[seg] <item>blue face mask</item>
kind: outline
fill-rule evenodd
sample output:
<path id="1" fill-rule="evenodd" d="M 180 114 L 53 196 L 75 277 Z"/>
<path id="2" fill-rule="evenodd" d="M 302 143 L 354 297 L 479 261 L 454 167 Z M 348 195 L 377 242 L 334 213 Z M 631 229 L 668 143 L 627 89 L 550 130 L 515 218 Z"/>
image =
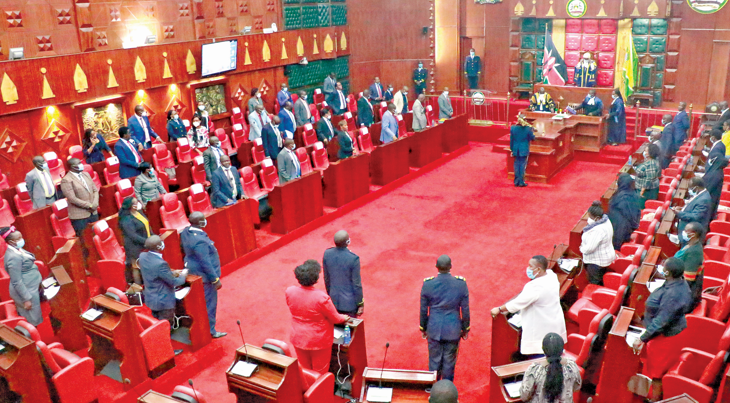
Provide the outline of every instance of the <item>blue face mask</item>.
<path id="1" fill-rule="evenodd" d="M 49 168 L 48 164 L 45 161 L 41 166 L 42 169 L 44 170 L 48 170 Z"/>
<path id="2" fill-rule="evenodd" d="M 20 239 L 16 244 L 16 247 L 21 248 L 23 248 L 25 244 L 25 240 L 24 239 Z"/>
<path id="3" fill-rule="evenodd" d="M 531 267 L 528 266 L 526 269 L 526 273 L 527 277 L 531 280 L 536 278 L 536 274 L 534 272 Z"/>
<path id="4" fill-rule="evenodd" d="M 686 231 L 683 231 L 681 235 L 683 241 L 688 242 L 690 241 L 690 237 L 688 235 Z"/>

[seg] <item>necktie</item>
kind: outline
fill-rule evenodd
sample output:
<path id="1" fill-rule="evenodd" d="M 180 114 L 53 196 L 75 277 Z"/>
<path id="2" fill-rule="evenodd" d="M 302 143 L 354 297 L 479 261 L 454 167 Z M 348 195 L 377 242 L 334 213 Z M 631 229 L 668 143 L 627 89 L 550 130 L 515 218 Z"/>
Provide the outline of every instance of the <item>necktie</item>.
<path id="1" fill-rule="evenodd" d="M 333 129 L 329 120 L 329 119 L 324 118 L 326 119 L 324 119 L 326 123 L 327 124 L 330 131 L 330 135 L 331 134 L 333 133 Z"/>
<path id="2" fill-rule="evenodd" d="M 229 167 L 229 169 L 225 169 L 226 175 L 229 181 L 229 183 L 232 189 L 232 198 L 235 199 L 237 195 L 237 188 L 235 184 L 234 178 L 231 172 Z"/>
<path id="3" fill-rule="evenodd" d="M 290 154 L 294 163 L 297 169 L 297 177 L 301 176 L 301 172 L 300 165 L 298 158 L 294 152 L 290 150 Z"/>
<path id="4" fill-rule="evenodd" d="M 345 107 L 345 98 L 342 92 L 338 90 L 339 95 L 340 97 L 341 109 L 344 109 Z"/>
<path id="5" fill-rule="evenodd" d="M 145 134 L 145 140 L 144 138 L 145 143 L 150 142 L 150 138 L 148 129 L 142 117 L 138 115 L 137 116 L 140 125 L 143 129 Z"/>
<path id="6" fill-rule="evenodd" d="M 376 86 L 378 94 L 378 98 L 381 98 L 382 96 L 382 92 L 380 84 L 377 84 Z"/>
<path id="7" fill-rule="evenodd" d="M 124 143 L 131 149 L 133 154 L 135 158 L 136 163 L 140 164 L 141 159 L 137 151 L 134 146 L 130 143 L 128 141 L 124 140 Z"/>
<path id="8" fill-rule="evenodd" d="M 89 189 L 88 185 L 85 179 L 82 175 L 82 173 L 74 173 L 81 182 L 87 191 L 88 193 Z"/>
<path id="9" fill-rule="evenodd" d="M 44 170 L 40 170 L 40 175 L 42 176 L 41 180 L 42 179 L 41 183 L 44 190 L 45 197 L 48 198 L 52 197 L 55 193 L 55 186 L 54 186 L 49 174 Z"/>

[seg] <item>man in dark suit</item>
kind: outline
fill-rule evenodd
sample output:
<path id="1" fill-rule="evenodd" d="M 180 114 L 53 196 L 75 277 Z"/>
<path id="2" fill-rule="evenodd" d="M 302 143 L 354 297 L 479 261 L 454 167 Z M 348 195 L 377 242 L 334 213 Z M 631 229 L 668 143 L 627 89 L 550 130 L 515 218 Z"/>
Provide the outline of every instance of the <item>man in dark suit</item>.
<path id="1" fill-rule="evenodd" d="M 584 115 L 589 116 L 601 116 L 603 111 L 603 103 L 601 99 L 596 96 L 596 91 L 593 89 L 591 89 L 586 97 L 581 104 L 578 105 L 575 109 L 576 111 L 583 110 Z"/>
<path id="2" fill-rule="evenodd" d="M 662 116 L 662 123 L 664 126 L 661 137 L 660 142 L 662 143 L 662 147 L 665 151 L 664 159 L 662 162 L 662 169 L 666 169 L 674 156 L 674 152 L 672 151 L 674 135 L 674 127 L 672 121 L 672 117 L 669 113 Z"/>
<path id="3" fill-rule="evenodd" d="M 426 81 L 428 77 L 428 71 L 423 68 L 423 64 L 420 60 L 417 67 L 413 72 L 414 88 L 416 95 L 420 95 L 425 91 L 426 87 Z"/>
<path id="4" fill-rule="evenodd" d="M 387 102 L 391 102 L 394 98 L 394 94 L 393 89 L 394 89 L 392 84 L 390 84 L 385 92 L 383 96 L 384 99 L 383 100 Z"/>
<path id="5" fill-rule="evenodd" d="M 284 143 L 284 147 L 280 152 L 276 158 L 277 162 L 278 175 L 279 179 L 279 184 L 282 185 L 301 176 L 301 166 L 298 157 L 294 151 L 296 146 L 294 140 L 288 139 Z"/>
<path id="6" fill-rule="evenodd" d="M 41 156 L 35 156 L 32 160 L 34 167 L 31 171 L 27 173 L 25 179 L 27 190 L 32 200 L 34 209 L 38 209 L 51 204 L 56 201 L 57 197 L 55 184 L 53 182 L 46 160 Z"/>
<path id="7" fill-rule="evenodd" d="M 155 133 L 150 124 L 148 117 L 144 115 L 145 110 L 143 105 L 137 105 L 134 109 L 135 114 L 129 118 L 127 124 L 132 136 L 138 144 L 141 144 L 146 150 L 152 146 L 152 139 L 159 139 L 159 136 Z"/>
<path id="8" fill-rule="evenodd" d="M 525 120 L 518 120 L 518 124 L 511 126 L 510 131 L 510 146 L 511 154 L 514 158 L 514 185 L 517 187 L 526 187 L 527 185 L 524 180 L 524 178 L 529 152 L 530 142 L 535 140 L 534 129 L 522 123 Z"/>
<path id="9" fill-rule="evenodd" d="M 369 99 L 374 105 L 384 100 L 384 89 L 380 81 L 379 77 L 374 77 L 374 83 L 370 85 L 369 90 L 370 95 Z"/>
<path id="10" fill-rule="evenodd" d="M 165 245 L 162 239 L 158 235 L 153 235 L 145 240 L 144 247 L 147 250 L 140 253 L 138 261 L 139 267 L 143 278 L 145 303 L 151 309 L 153 317 L 159 320 L 166 320 L 172 325 L 174 317 L 176 303 L 175 294 L 175 287 L 181 286 L 186 282 L 187 270 L 177 271 L 172 271 L 169 265 L 164 259 L 162 255 Z"/>
<path id="11" fill-rule="evenodd" d="M 211 334 L 213 338 L 220 338 L 227 335 L 223 332 L 218 332 L 215 328 L 216 323 L 217 299 L 218 290 L 222 288 L 220 260 L 216 247 L 203 229 L 208 224 L 203 212 L 192 212 L 189 217 L 190 226 L 186 227 L 180 234 L 181 243 L 185 256 L 185 266 L 191 274 L 201 276 L 203 280 L 204 292 Z"/>
<path id="12" fill-rule="evenodd" d="M 369 128 L 373 123 L 373 107 L 369 99 L 370 97 L 370 91 L 366 89 L 362 92 L 362 96 L 358 101 L 358 116 L 357 118 L 360 125 L 364 125 Z"/>
<path id="13" fill-rule="evenodd" d="M 672 153 L 676 153 L 679 148 L 685 140 L 687 135 L 687 131 L 690 127 L 690 124 L 687 112 L 686 111 L 686 103 L 681 101 L 678 105 L 678 113 L 674 117 L 672 122 L 673 130 Z"/>
<path id="14" fill-rule="evenodd" d="M 206 175 L 206 180 L 211 181 L 212 175 L 221 165 L 221 157 L 226 155 L 225 151 L 220 148 L 220 141 L 217 136 L 210 136 L 209 141 L 210 147 L 203 152 L 204 164 L 205 171 Z"/>
<path id="15" fill-rule="evenodd" d="M 711 219 L 712 205 L 712 199 L 710 194 L 705 188 L 705 184 L 703 179 L 698 177 L 693 177 L 690 181 L 688 191 L 690 198 L 685 204 L 684 208 L 678 207 L 672 207 L 678 219 L 677 228 L 681 247 L 686 243 L 683 238 L 682 233 L 686 225 L 691 222 L 698 222 L 706 232 Z"/>
<path id="16" fill-rule="evenodd" d="M 668 167 L 667 156 L 668 152 L 666 147 L 666 143 L 662 140 L 662 136 L 663 138 L 662 132 L 657 131 L 653 131 L 649 137 L 651 144 L 655 144 L 658 147 L 660 152 L 657 160 L 662 168 L 663 169 L 665 162 Z"/>
<path id="17" fill-rule="evenodd" d="M 331 107 L 335 115 L 341 115 L 348 111 L 347 98 L 343 91 L 342 83 L 338 82 L 335 89 L 332 93 L 327 101 L 329 106 Z"/>
<path id="18" fill-rule="evenodd" d="M 327 101 L 334 91 L 335 92 L 337 80 L 336 82 L 336 74 L 332 71 L 329 76 L 325 78 L 325 79 L 322 90 L 325 96 L 325 97 Z"/>
<path id="19" fill-rule="evenodd" d="M 323 257 L 324 278 L 326 290 L 338 312 L 353 317 L 362 315 L 364 311 L 364 301 L 360 270 L 360 261 L 358 256 L 349 250 L 350 240 L 348 233 L 343 229 L 334 234 L 335 247 L 326 250 Z"/>
<path id="20" fill-rule="evenodd" d="M 211 202 L 214 208 L 218 208 L 233 204 L 237 200 L 245 197 L 242 190 L 240 174 L 235 168 L 231 166 L 231 159 L 226 155 L 220 156 L 220 167 L 213 172 L 211 181 L 212 191 Z"/>
<path id="21" fill-rule="evenodd" d="M 481 75 L 481 62 L 480 57 L 475 55 L 475 50 L 470 48 L 470 54 L 466 58 L 464 66 L 464 73 L 467 77 L 470 89 L 477 89 L 479 85 L 479 79 Z"/>
<path id="22" fill-rule="evenodd" d="M 319 141 L 323 142 L 326 147 L 330 140 L 334 137 L 335 133 L 334 127 L 331 122 L 331 118 L 332 114 L 329 109 L 323 109 L 321 115 L 321 119 L 318 121 L 316 129 L 317 137 Z"/>
<path id="23" fill-rule="evenodd" d="M 119 160 L 119 173 L 121 179 L 136 177 L 140 172 L 139 167 L 143 160 L 141 155 L 138 151 L 139 147 L 132 138 L 127 127 L 123 126 L 118 129 L 119 138 L 114 147 L 114 152 Z"/>
<path id="24" fill-rule="evenodd" d="M 290 101 L 286 101 L 282 108 L 280 110 L 278 116 L 280 119 L 280 123 L 279 128 L 282 133 L 284 137 L 291 139 L 295 138 L 294 137 L 294 133 L 296 129 L 296 119 L 293 113 L 293 106 Z"/>
<path id="25" fill-rule="evenodd" d="M 278 116 L 274 116 L 271 122 L 264 126 L 262 133 L 262 140 L 266 156 L 275 159 L 283 147 L 283 138 L 279 128 L 280 119 Z"/>
<path id="26" fill-rule="evenodd" d="M 338 157 L 340 160 L 352 157 L 354 152 L 354 141 L 350 135 L 347 129 L 347 123 L 345 120 L 341 120 L 338 124 L 337 136 L 339 147 L 338 153 Z"/>
<path id="27" fill-rule="evenodd" d="M 709 137 L 709 142 L 711 145 L 708 151 L 702 151 L 703 155 L 706 156 L 708 161 L 716 156 L 720 156 L 725 158 L 726 152 L 726 146 L 721 140 L 722 135 L 712 131 Z M 730 122 L 723 124 L 730 130 Z"/>
<path id="28" fill-rule="evenodd" d="M 437 261 L 438 276 L 424 279 L 421 290 L 420 305 L 420 328 L 423 338 L 428 340 L 429 362 L 429 371 L 437 371 L 437 379 L 447 379 L 453 381 L 460 338 L 467 339 L 470 328 L 469 294 L 466 281 L 463 277 L 450 275 L 450 271 L 452 266 L 450 257 L 442 254 Z"/>
<path id="29" fill-rule="evenodd" d="M 714 133 L 722 134 L 722 128 L 724 122 L 730 120 L 730 110 L 728 107 L 728 101 L 723 101 L 718 105 L 721 111 L 720 116 L 713 126 L 711 131 Z"/>

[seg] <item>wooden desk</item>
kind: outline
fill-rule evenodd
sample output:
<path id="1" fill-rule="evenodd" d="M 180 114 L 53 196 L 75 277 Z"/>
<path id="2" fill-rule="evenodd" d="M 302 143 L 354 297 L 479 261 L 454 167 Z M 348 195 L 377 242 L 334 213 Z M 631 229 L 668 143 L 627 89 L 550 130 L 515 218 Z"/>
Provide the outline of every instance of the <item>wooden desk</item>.
<path id="1" fill-rule="evenodd" d="M 673 210 L 669 209 L 665 214 L 656 231 L 654 242 L 654 245 L 660 248 L 662 252 L 665 256 L 673 256 L 679 250 L 679 246 L 670 241 L 668 235 L 672 234 L 676 215 Z"/>
<path id="2" fill-rule="evenodd" d="M 138 398 L 138 403 L 181 403 L 181 401 L 172 397 L 150 390 L 143 395 Z"/>
<path id="3" fill-rule="evenodd" d="M 272 401 L 280 403 L 303 403 L 303 394 L 300 376 L 300 371 L 297 359 L 274 353 L 246 343 L 249 362 L 257 364 L 258 368 L 248 379 L 231 373 L 231 369 L 237 362 L 245 359 L 246 353 L 243 346 L 236 350 L 233 365 L 225 372 L 229 391 L 237 396 L 237 403 L 256 403 Z"/>
<path id="4" fill-rule="evenodd" d="M 548 259 L 548 269 L 552 270 L 556 275 L 560 283 L 560 294 L 561 302 L 570 306 L 578 299 L 580 290 L 583 289 L 588 282 L 583 265 L 581 260 L 580 265 L 569 273 L 564 272 L 558 265 L 558 261 L 562 258 L 574 259 L 575 258 L 580 259 L 580 257 L 575 255 L 569 250 L 569 246 L 565 244 L 560 244 L 555 247 Z"/>
<path id="5" fill-rule="evenodd" d="M 360 401 L 364 403 L 369 403 L 366 399 L 368 386 L 374 386 L 378 387 L 382 382 L 383 387 L 388 387 L 393 388 L 392 403 L 428 403 L 430 395 L 425 390 L 433 385 L 436 381 L 437 374 L 436 371 L 428 371 L 389 369 L 381 370 L 381 368 L 365 368 L 363 376 L 364 382 L 361 389 Z"/>
<path id="6" fill-rule="evenodd" d="M 323 180 L 324 200 L 324 205 L 331 207 L 340 207 L 369 193 L 370 189 L 369 166 L 370 168 L 370 155 L 366 153 L 332 163 L 324 172 Z"/>
<path id="7" fill-rule="evenodd" d="M 409 163 L 411 167 L 419 168 L 437 160 L 442 157 L 442 145 L 443 125 L 436 125 L 436 126 L 428 128 L 420 132 L 409 133 L 408 138 L 410 148 Z"/>
<path id="8" fill-rule="evenodd" d="M 172 332 L 171 338 L 179 342 L 190 345 L 193 351 L 195 351 L 207 345 L 212 340 L 207 313 L 204 294 L 202 277 L 189 274 L 186 279 L 185 286 L 190 287 L 190 290 L 184 298 L 176 301 L 175 316 L 189 316 L 191 319 L 185 319 L 180 321 L 180 326 Z"/>
<path id="9" fill-rule="evenodd" d="M 329 368 L 329 372 L 337 374 L 341 364 L 344 372 L 350 365 L 352 375 L 351 380 L 353 393 L 361 389 L 363 380 L 363 372 L 367 366 L 367 351 L 364 324 L 363 319 L 350 319 L 347 323 L 351 329 L 351 343 L 338 345 L 333 343 L 331 351 L 331 359 Z M 344 326 L 335 325 L 339 327 L 344 328 Z"/>
<path id="10" fill-rule="evenodd" d="M 498 314 L 492 321 L 492 327 L 491 359 L 490 363 L 494 366 L 499 366 L 515 362 L 520 359 L 520 347 L 521 329 L 514 327 L 507 321 L 507 317 L 503 314 Z"/>
<path id="11" fill-rule="evenodd" d="M 306 224 L 323 215 L 322 181 L 320 173 L 315 171 L 305 175 L 298 179 L 293 180 L 283 185 L 277 186 L 269 193 L 268 200 L 273 212 L 270 219 L 272 232 L 279 234 L 286 234 Z"/>
<path id="12" fill-rule="evenodd" d="M 500 366 L 492 366 L 490 374 L 490 403 L 509 402 L 519 402 L 523 401 L 519 397 L 515 398 L 510 398 L 503 384 L 519 380 L 533 363 L 541 364 L 546 362 L 545 357 L 540 359 L 528 360 Z"/>
<path id="13" fill-rule="evenodd" d="M 629 391 L 627 386 L 630 379 L 633 375 L 637 374 L 640 366 L 639 355 L 635 354 L 633 348 L 626 343 L 626 335 L 634 316 L 634 310 L 623 306 L 619 312 L 607 339 L 600 376 L 594 399 L 595 403 L 631 403 L 644 401 Z"/>
<path id="14" fill-rule="evenodd" d="M 610 209 L 610 200 L 617 190 L 617 181 L 614 181 L 604 193 L 601 197 L 601 203 L 604 213 L 608 213 Z M 619 171 L 616 176 L 618 177 L 621 173 L 627 173 L 633 175 L 635 172 L 633 166 L 629 165 L 628 161 Z"/>
<path id="15" fill-rule="evenodd" d="M 544 87 L 546 92 L 550 94 L 553 99 L 558 104 L 560 97 L 565 99 L 559 103 L 561 109 L 565 109 L 568 104 L 577 103 L 582 103 L 591 88 L 596 91 L 596 95 L 603 103 L 603 111 L 608 114 L 612 100 L 611 94 L 613 93 L 613 88 L 608 88 L 592 87 L 562 86 L 556 85 L 540 84 L 540 87 Z"/>
<path id="16" fill-rule="evenodd" d="M 256 248 L 253 220 L 251 218 L 251 212 L 246 200 L 240 200 L 232 205 L 217 209 L 212 213 L 207 215 L 208 226 L 206 227 L 206 231 L 218 250 L 221 266 L 228 264 L 243 256 L 247 253 Z M 295 203 L 301 203 L 300 199 L 297 198 L 290 200 Z"/>
<path id="17" fill-rule="evenodd" d="M 370 171 L 372 183 L 379 186 L 384 186 L 410 173 L 409 162 L 409 150 L 408 137 L 400 138 L 390 143 L 381 145 L 376 147 L 371 154 L 371 160 Z"/>
<path id="18" fill-rule="evenodd" d="M 530 122 L 537 128 L 540 121 L 549 122 L 557 125 L 551 130 L 556 130 L 557 128 L 564 127 L 572 132 L 573 138 L 571 138 L 573 149 L 581 151 L 599 152 L 606 140 L 607 132 L 607 125 L 604 120 L 604 116 L 573 115 L 562 121 L 554 121 L 551 119 L 554 114 L 547 112 L 532 112 L 527 110 L 523 110 L 526 120 Z"/>
<path id="19" fill-rule="evenodd" d="M 575 225 L 571 230 L 569 238 L 569 250 L 576 255 L 582 258 L 582 254 L 580 251 L 580 246 L 582 242 L 582 232 L 587 224 L 588 212 L 586 211 L 579 221 Z"/>
<path id="20" fill-rule="evenodd" d="M 0 340 L 6 349 L 0 355 L 0 375 L 7 381 L 7 385 L 0 386 L 0 401 L 6 402 L 15 401 L 14 396 L 19 395 L 23 402 L 34 403 L 51 403 L 51 398 L 44 374 L 44 370 L 41 364 L 40 355 L 33 341 L 21 335 L 6 325 L 0 324 Z"/>
<path id="21" fill-rule="evenodd" d="M 688 195 L 689 181 L 688 179 L 682 179 L 679 183 L 676 190 L 674 196 L 673 194 L 671 205 L 675 207 L 684 207 L 685 203 L 685 199 Z"/>
<path id="22" fill-rule="evenodd" d="M 560 122 L 553 121 L 550 114 L 535 112 L 526 112 L 533 125 L 538 130 L 534 133 L 536 138 L 530 145 L 530 153 L 524 179 L 535 182 L 546 183 L 565 166 L 573 160 L 574 154 L 574 143 L 576 136 L 577 121 L 571 119 Z M 509 179 L 514 179 L 514 159 L 509 148 L 505 148 L 507 155 L 507 170 Z"/>
<path id="23" fill-rule="evenodd" d="M 81 318 L 84 329 L 93 342 L 89 350 L 89 355 L 94 361 L 96 375 L 112 360 L 120 360 L 120 369 L 125 391 L 149 379 L 136 316 L 134 310 L 128 305 L 103 295 L 99 295 L 92 298 L 92 307 L 103 310 L 103 314 L 93 322 Z"/>
<path id="24" fill-rule="evenodd" d="M 468 145 L 468 120 L 466 114 L 461 114 L 445 121 L 441 124 L 442 130 L 441 140 L 442 144 L 442 151 L 446 153 L 450 153 L 455 151 L 460 148 Z"/>
<path id="25" fill-rule="evenodd" d="M 60 288 L 57 294 L 51 299 L 48 302 L 50 306 L 50 318 L 54 333 L 59 339 L 66 349 L 70 351 L 77 351 L 89 347 L 80 316 L 82 312 L 82 307 L 77 288 L 63 266 L 57 266 L 50 269 Z M 88 287 L 86 290 L 86 296 L 88 299 Z"/>
<path id="26" fill-rule="evenodd" d="M 37 260 L 48 262 L 53 256 L 55 252 L 52 245 L 51 240 L 54 235 L 50 218 L 52 213 L 51 205 L 23 214 L 15 216 L 14 226 L 22 233 L 26 243 L 27 250 L 35 255 Z"/>
<path id="27" fill-rule="evenodd" d="M 649 249 L 634 279 L 631 287 L 628 306 L 635 310 L 635 322 L 640 321 L 644 314 L 646 301 L 651 294 L 647 286 L 648 282 L 652 279 L 661 256 L 661 248 L 652 245 Z"/>
<path id="28" fill-rule="evenodd" d="M 112 215 L 118 212 L 119 208 L 117 207 L 115 198 L 116 188 L 116 184 L 110 184 L 104 185 L 99 189 L 99 206 L 98 213 L 100 218 L 104 218 Z M 132 183 L 134 178 L 129 178 Z"/>
<path id="29" fill-rule="evenodd" d="M 86 265 L 83 258 L 81 243 L 79 238 L 72 238 L 65 243 L 62 247 L 58 249 L 53 257 L 48 263 L 49 268 L 58 266 L 63 267 L 67 275 L 71 278 L 76 289 L 77 304 L 81 310 L 85 309 L 88 304 L 90 293 L 87 282 L 86 269 Z"/>

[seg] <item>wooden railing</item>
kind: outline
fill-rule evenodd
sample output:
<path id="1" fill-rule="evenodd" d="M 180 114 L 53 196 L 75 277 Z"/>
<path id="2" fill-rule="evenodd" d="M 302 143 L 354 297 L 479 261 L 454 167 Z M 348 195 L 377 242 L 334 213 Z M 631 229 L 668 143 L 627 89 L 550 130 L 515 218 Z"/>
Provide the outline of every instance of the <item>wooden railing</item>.
<path id="1" fill-rule="evenodd" d="M 657 125 L 662 127 L 662 119 L 663 115 L 668 114 L 674 117 L 678 111 L 676 110 L 649 108 L 642 108 L 637 101 L 634 111 L 636 120 L 634 130 L 634 136 L 643 136 L 647 128 Z M 693 106 L 690 104 L 687 110 L 690 122 L 690 127 L 688 131 L 688 136 L 693 137 L 697 135 L 698 130 L 703 123 L 703 117 L 708 116 L 719 116 L 719 114 L 700 112 L 693 112 Z"/>
<path id="2" fill-rule="evenodd" d="M 471 124 L 482 124 L 487 125 L 491 124 L 502 125 L 506 124 L 510 121 L 509 117 L 510 99 L 509 93 L 502 95 L 489 94 L 489 91 L 482 91 L 485 95 L 484 102 L 480 105 L 474 104 L 472 97 L 465 91 L 463 95 L 450 95 L 454 115 L 466 114 Z M 440 95 L 426 95 L 426 104 L 431 106 L 438 117 L 438 99 Z"/>

